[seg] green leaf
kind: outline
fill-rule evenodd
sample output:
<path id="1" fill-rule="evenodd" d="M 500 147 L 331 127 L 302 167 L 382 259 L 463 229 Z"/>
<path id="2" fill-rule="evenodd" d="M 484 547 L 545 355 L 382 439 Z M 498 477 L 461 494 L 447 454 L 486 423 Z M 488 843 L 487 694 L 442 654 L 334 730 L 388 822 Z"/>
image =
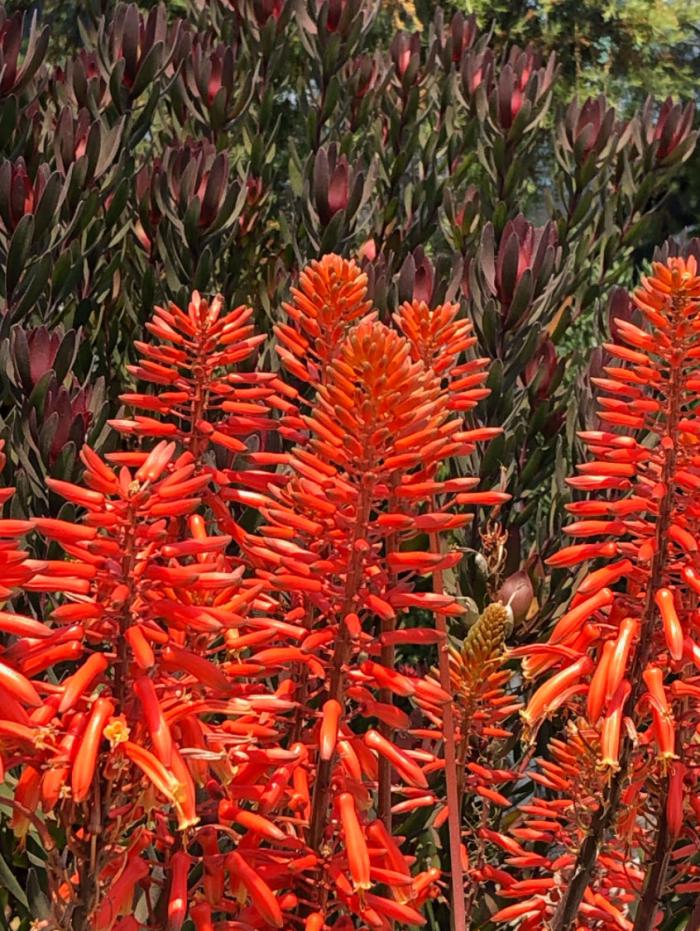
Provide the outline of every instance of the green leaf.
<path id="1" fill-rule="evenodd" d="M 213 257 L 210 247 L 205 247 L 199 259 L 193 281 L 193 289 L 201 291 L 206 291 L 212 278 Z"/>
<path id="2" fill-rule="evenodd" d="M 13 320 L 21 317 L 29 311 L 37 301 L 46 285 L 51 271 L 52 261 L 51 255 L 45 255 L 35 264 L 24 278 L 21 296 L 13 311 Z"/>
<path id="3" fill-rule="evenodd" d="M 58 305 L 64 302 L 65 298 L 75 290 L 83 274 L 83 264 L 79 249 L 74 249 L 79 244 L 75 242 L 71 249 L 63 253 L 58 259 L 54 267 L 52 282 L 52 307 L 54 311 Z"/>
<path id="4" fill-rule="evenodd" d="M 29 909 L 29 903 L 26 895 L 16 878 L 10 867 L 0 854 L 0 887 L 4 888 L 25 908 Z"/>
<path id="5" fill-rule="evenodd" d="M 497 352 L 498 335 L 500 328 L 500 315 L 499 310 L 494 301 L 489 301 L 486 305 L 484 309 L 481 321 L 481 328 L 483 340 L 483 346 L 490 355 L 496 356 Z"/>
<path id="6" fill-rule="evenodd" d="M 112 99 L 118 107 L 121 107 L 124 95 L 122 82 L 126 63 L 124 58 L 120 58 L 115 64 L 109 78 L 109 89 Z"/>
<path id="7" fill-rule="evenodd" d="M 505 439 L 503 434 L 494 438 L 489 444 L 483 454 L 480 472 L 481 477 L 484 478 L 497 475 L 501 463 L 505 461 Z"/>
<path id="8" fill-rule="evenodd" d="M 42 890 L 36 869 L 30 869 L 28 874 L 27 889 L 28 906 L 33 919 L 50 919 L 50 908 L 48 898 Z"/>
<path id="9" fill-rule="evenodd" d="M 0 139 L 6 140 L 12 138 L 12 133 L 16 125 L 18 106 L 16 97 L 12 96 L 3 101 L 0 107 Z"/>
<path id="10" fill-rule="evenodd" d="M 108 209 L 105 215 L 105 225 L 108 229 L 120 218 L 128 201 L 129 193 L 129 182 L 125 178 L 118 186 Z"/>
<path id="11" fill-rule="evenodd" d="M 339 210 L 332 218 L 321 236 L 320 253 L 335 252 L 341 252 L 342 244 L 344 238 L 345 218 L 345 210 Z"/>
<path id="12" fill-rule="evenodd" d="M 75 360 L 77 349 L 77 334 L 73 329 L 66 333 L 56 354 L 53 365 L 53 370 L 56 376 L 57 382 L 61 384 L 70 370 L 71 370 Z"/>
<path id="13" fill-rule="evenodd" d="M 25 214 L 19 221 L 13 234 L 8 251 L 5 276 L 6 282 L 6 292 L 8 299 L 12 296 L 21 276 L 30 252 L 35 226 L 34 217 L 30 214 Z"/>
<path id="14" fill-rule="evenodd" d="M 292 150 L 288 163 L 288 176 L 291 189 L 296 198 L 301 198 L 304 190 L 304 182 L 303 173 L 296 152 Z"/>
<path id="15" fill-rule="evenodd" d="M 38 441 L 40 452 L 44 462 L 48 463 L 51 448 L 57 433 L 59 422 L 59 414 L 55 410 L 50 416 L 42 421 Z"/>
<path id="16" fill-rule="evenodd" d="M 194 196 L 188 205 L 183 220 L 187 245 L 194 251 L 198 248 L 201 238 L 199 223 L 201 211 L 200 197 Z"/>
<path id="17" fill-rule="evenodd" d="M 53 370 L 48 370 L 39 380 L 34 387 L 28 399 L 30 405 L 34 407 L 39 415 L 41 415 L 44 401 L 50 384 L 54 377 Z"/>
<path id="18" fill-rule="evenodd" d="M 130 96 L 132 100 L 137 98 L 154 79 L 161 65 L 162 54 L 164 45 L 162 41 L 157 41 L 150 49 L 143 60 L 137 74 L 130 92 Z"/>
<path id="19" fill-rule="evenodd" d="M 150 265 L 145 268 L 141 283 L 141 287 L 140 291 L 142 306 L 144 310 L 144 315 L 152 313 L 152 308 L 155 302 L 155 277 L 153 267 Z"/>
<path id="20" fill-rule="evenodd" d="M 115 159 L 122 141 L 122 135 L 125 125 L 126 117 L 122 117 L 116 124 L 101 137 L 100 142 L 99 156 L 97 160 L 95 171 L 95 176 L 99 177 L 108 169 Z"/>
<path id="21" fill-rule="evenodd" d="M 84 232 L 95 217 L 100 206 L 100 200 L 97 191 L 90 191 L 82 202 L 79 210 L 76 215 L 76 219 L 79 223 L 80 232 Z M 98 224 L 98 228 L 93 228 L 91 238 L 92 239 L 91 246 L 94 242 L 94 237 L 96 238 L 101 231 Z"/>
<path id="22" fill-rule="evenodd" d="M 70 481 L 73 477 L 77 450 L 75 441 L 69 441 L 63 448 L 53 468 L 52 472 L 54 476 L 60 479 Z M 81 435 L 81 442 L 83 438 Z"/>
<path id="23" fill-rule="evenodd" d="M 36 220 L 36 228 L 35 233 L 37 238 L 43 235 L 48 229 L 56 226 L 56 213 L 63 194 L 64 181 L 58 172 L 54 172 L 48 180 L 35 212 Z"/>
<path id="24" fill-rule="evenodd" d="M 40 66 L 46 54 L 49 42 L 50 29 L 46 24 L 39 32 L 38 25 L 38 13 L 35 9 L 32 18 L 28 43 L 21 72 L 21 77 L 14 89 L 19 90 L 29 83 Z"/>
<path id="25" fill-rule="evenodd" d="M 11 357 L 14 369 L 25 391 L 31 390 L 31 377 L 29 359 L 29 349 L 25 330 L 19 324 L 15 324 L 12 329 Z"/>

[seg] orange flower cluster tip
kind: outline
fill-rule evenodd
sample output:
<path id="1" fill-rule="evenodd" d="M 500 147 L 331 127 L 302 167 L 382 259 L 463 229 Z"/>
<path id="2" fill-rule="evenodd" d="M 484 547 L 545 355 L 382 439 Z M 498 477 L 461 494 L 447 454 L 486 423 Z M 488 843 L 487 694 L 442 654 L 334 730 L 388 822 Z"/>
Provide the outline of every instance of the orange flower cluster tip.
<path id="1" fill-rule="evenodd" d="M 359 320 L 369 316 L 372 305 L 367 299 L 367 277 L 359 268 L 356 263 L 331 254 L 318 261 L 314 261 L 302 271 L 297 288 L 292 288 L 292 302 L 282 304 L 289 322 L 275 325 L 275 334 L 278 340 L 277 352 L 282 363 L 289 373 L 302 381 L 316 386 L 324 380 L 326 369 L 337 353 L 349 329 Z"/>
<path id="2" fill-rule="evenodd" d="M 592 379 L 601 392 L 599 416 L 603 429 L 580 434 L 591 455 L 568 481 L 573 490 L 591 493 L 567 506 L 575 521 L 564 529 L 574 541 L 547 560 L 552 569 L 561 570 L 588 562 L 567 611 L 558 619 L 546 644 L 514 651 L 524 656 L 523 671 L 539 682 L 521 716 L 532 734 L 545 718 L 572 715 L 586 741 L 586 755 L 597 772 L 588 791 L 589 807 L 607 806 L 605 827 L 577 815 L 583 796 L 571 778 L 580 761 L 571 764 L 569 776 L 561 771 L 569 750 L 557 749 L 558 763 L 541 762 L 544 784 L 563 794 L 556 812 L 572 820 L 563 843 L 570 853 L 555 864 L 565 891 L 554 895 L 550 884 L 522 903 L 500 912 L 500 919 L 523 917 L 522 928 L 540 927 L 545 915 L 555 914 L 554 929 L 561 915 L 577 914 L 586 927 L 632 927 L 639 896 L 649 869 L 647 887 L 664 880 L 652 851 L 665 843 L 671 823 L 674 838 L 682 834 L 683 813 L 690 804 L 697 776 L 674 761 L 691 759 L 696 713 L 686 697 L 700 694 L 697 687 L 699 666 L 698 561 L 700 538 L 700 467 L 697 392 L 700 385 L 700 281 L 694 259 L 670 258 L 666 264 L 656 263 L 633 297 L 643 325 L 616 319 L 619 341 L 605 346 L 609 361 L 601 377 Z M 615 818 L 624 820 L 631 847 L 651 851 L 638 870 L 629 870 L 627 882 L 605 878 L 611 867 L 600 854 L 595 873 L 583 853 L 575 857 L 589 835 L 624 861 L 624 852 L 614 840 Z M 627 890 L 616 909 L 606 884 Z M 572 899 L 578 889 L 585 890 L 581 901 Z M 639 882 L 630 890 L 630 875 Z"/>
<path id="3" fill-rule="evenodd" d="M 198 474 L 208 472 L 220 487 L 266 488 L 275 478 L 273 472 L 259 467 L 278 464 L 285 457 L 264 451 L 265 440 L 277 427 L 272 413 L 293 411 L 290 399 L 296 393 L 272 373 L 250 369 L 256 352 L 265 337 L 254 332 L 251 308 L 244 305 L 224 314 L 221 295 L 208 302 L 195 291 L 186 312 L 172 304 L 167 308 L 156 308 L 153 319 L 145 325 L 154 342 L 135 342 L 142 361 L 128 368 L 134 377 L 158 389 L 156 393 L 130 393 L 120 396 L 124 404 L 148 412 L 129 419 L 111 420 L 111 426 L 123 434 L 155 439 L 164 438 L 176 441 L 182 450 L 191 452 Z M 208 449 L 216 454 L 216 469 L 207 453 Z"/>
<path id="4" fill-rule="evenodd" d="M 50 876 L 51 907 L 57 926 L 68 927 L 77 909 L 97 931 L 137 931 L 142 927 L 181 928 L 189 917 L 198 931 L 224 927 L 334 929 L 423 924 L 423 903 L 439 893 L 439 870 L 415 857 L 392 832 L 392 818 L 439 802 L 442 792 L 438 739 L 430 745 L 412 725 L 423 707 L 437 730 L 452 689 L 415 670 L 399 671 L 394 652 L 416 644 L 439 646 L 445 642 L 445 620 L 464 609 L 433 580 L 462 557 L 438 542 L 473 519 L 459 507 L 504 501 L 501 492 L 477 492 L 472 477 L 450 478 L 442 465 L 450 457 L 468 454 L 495 430 L 468 428 L 462 417 L 484 395 L 485 360 L 469 358 L 475 342 L 455 306 L 404 305 L 396 315 L 397 329 L 379 322 L 366 297 L 366 279 L 354 263 L 329 255 L 304 271 L 278 333 L 278 351 L 297 388 L 253 367 L 259 343 L 245 306 L 225 314 L 220 297 L 208 302 L 195 292 L 186 312 L 173 305 L 156 310 L 132 373 L 149 388 L 121 399 L 144 413 L 112 425 L 144 445 L 100 456 L 85 446 L 83 483 L 47 481 L 77 517 L 0 522 L 1 585 L 6 596 L 41 597 L 44 617 L 0 611 L 0 762 L 14 784 L 12 826 L 18 837 L 59 826 L 66 838 L 60 869 Z M 50 544 L 51 559 L 32 560 L 16 541 L 33 532 Z M 423 627 L 402 626 L 406 611 L 421 608 Z"/>

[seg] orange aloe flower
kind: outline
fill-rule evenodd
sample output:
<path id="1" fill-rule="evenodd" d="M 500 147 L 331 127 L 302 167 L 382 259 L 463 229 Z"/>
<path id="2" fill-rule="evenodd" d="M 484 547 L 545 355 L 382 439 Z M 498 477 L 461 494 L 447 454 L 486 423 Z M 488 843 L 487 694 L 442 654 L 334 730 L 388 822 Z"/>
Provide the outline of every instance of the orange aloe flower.
<path id="1" fill-rule="evenodd" d="M 586 756 L 601 770 L 589 778 L 590 804 L 601 813 L 575 830 L 569 822 L 564 839 L 570 854 L 558 864 L 563 886 L 555 907 L 543 897 L 527 900 L 539 913 L 542 904 L 551 931 L 563 931 L 576 921 L 599 920 L 617 927 L 650 928 L 627 916 L 654 916 L 660 888 L 679 879 L 672 864 L 671 847 L 686 828 L 682 823 L 684 780 L 677 775 L 690 748 L 678 721 L 688 716 L 677 689 L 669 688 L 671 680 L 686 681 L 694 675 L 697 650 L 697 557 L 700 533 L 697 397 L 697 359 L 700 352 L 700 280 L 695 259 L 674 257 L 656 263 L 632 297 L 644 324 L 616 319 L 616 341 L 604 346 L 610 362 L 593 382 L 601 393 L 599 418 L 604 428 L 579 434 L 591 454 L 568 482 L 576 494 L 589 491 L 591 497 L 568 505 L 576 521 L 567 528 L 571 536 L 593 540 L 567 546 L 546 561 L 557 572 L 585 563 L 568 611 L 551 634 L 547 649 L 557 645 L 582 652 L 593 673 L 563 697 L 554 693 L 567 685 L 560 672 L 550 675 L 555 653 L 539 654 L 534 646 L 525 666 L 529 674 L 550 676 L 531 699 L 540 711 L 551 696 L 567 724 L 586 736 Z M 544 760 L 535 779 L 560 794 L 562 805 L 573 805 L 577 791 L 572 774 Z M 620 881 L 626 899 L 611 902 L 610 887 L 625 868 L 639 874 L 638 882 Z M 632 865 L 614 834 L 618 830 L 634 849 L 644 850 L 640 868 Z M 535 926 L 545 918 L 525 918 L 521 927 Z"/>

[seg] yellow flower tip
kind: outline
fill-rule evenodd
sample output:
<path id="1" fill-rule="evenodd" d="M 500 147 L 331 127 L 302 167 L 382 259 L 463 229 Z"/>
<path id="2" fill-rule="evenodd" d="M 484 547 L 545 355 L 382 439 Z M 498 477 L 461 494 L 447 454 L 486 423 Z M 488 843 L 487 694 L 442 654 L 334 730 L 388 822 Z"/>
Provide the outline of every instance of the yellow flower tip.
<path id="1" fill-rule="evenodd" d="M 597 765 L 597 768 L 601 771 L 606 772 L 610 775 L 620 769 L 619 762 L 611 758 L 607 757 L 601 760 Z"/>
<path id="2" fill-rule="evenodd" d="M 103 735 L 109 742 L 112 751 L 120 744 L 129 740 L 130 736 L 130 731 L 128 726 L 123 718 L 115 718 L 104 728 Z"/>
<path id="3" fill-rule="evenodd" d="M 658 754 L 657 759 L 660 765 L 661 772 L 665 775 L 668 773 L 673 762 L 679 759 L 678 755 L 670 751 L 664 751 Z"/>
<path id="4" fill-rule="evenodd" d="M 201 819 L 197 816 L 187 817 L 182 810 L 178 808 L 177 810 L 178 820 L 178 830 L 182 831 L 186 831 L 198 825 Z"/>
<path id="5" fill-rule="evenodd" d="M 536 723 L 526 709 L 520 709 L 519 715 L 523 723 L 523 729 L 521 737 L 521 741 L 524 746 L 528 746 L 533 742 L 537 729 Z"/>
<path id="6" fill-rule="evenodd" d="M 53 749 L 55 738 L 52 727 L 43 727 L 38 729 L 35 740 L 35 745 L 38 750 L 42 750 Z"/>

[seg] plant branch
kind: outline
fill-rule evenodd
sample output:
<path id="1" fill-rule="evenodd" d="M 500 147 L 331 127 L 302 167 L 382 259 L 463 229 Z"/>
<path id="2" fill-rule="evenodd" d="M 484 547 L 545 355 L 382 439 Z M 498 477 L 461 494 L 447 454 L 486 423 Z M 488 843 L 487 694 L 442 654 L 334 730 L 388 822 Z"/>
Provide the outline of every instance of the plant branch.
<path id="1" fill-rule="evenodd" d="M 344 675 L 344 668 L 349 658 L 351 649 L 351 641 L 345 618 L 352 609 L 361 579 L 363 557 L 362 552 L 355 544 L 365 536 L 366 532 L 373 486 L 364 476 L 359 493 L 356 519 L 351 546 L 351 555 L 339 627 L 339 633 L 332 662 L 329 690 L 329 698 L 337 701 L 343 707 Z M 318 850 L 322 840 L 327 817 L 331 778 L 334 758 L 319 761 L 313 796 L 310 824 L 309 843 L 312 849 Z"/>
<path id="2" fill-rule="evenodd" d="M 378 815 L 384 824 L 387 832 L 391 833 L 392 825 L 391 800 L 391 788 L 392 770 L 390 761 L 384 757 L 380 757 L 378 764 Z M 394 668 L 395 658 L 395 647 L 391 644 L 383 644 L 381 648 L 381 664 L 387 668 Z M 391 633 L 395 628 L 397 619 L 385 617 L 381 622 L 381 633 Z M 392 533 L 387 536 L 385 551 L 387 556 L 396 549 L 396 534 Z M 393 696 L 389 688 L 382 688 L 379 693 L 380 701 L 386 704 L 393 704 Z M 379 732 L 390 741 L 393 735 L 393 727 L 383 722 L 379 722 Z M 396 506 L 396 500 L 393 494 L 388 504 L 389 510 L 393 511 Z"/>
<path id="3" fill-rule="evenodd" d="M 668 831 L 665 800 L 668 792 L 668 778 L 665 782 L 666 791 L 662 795 L 661 807 L 655 848 L 652 863 L 647 878 L 643 894 L 638 906 L 634 924 L 633 931 L 653 931 L 655 924 L 654 919 L 670 862 L 673 840 Z"/>
<path id="4" fill-rule="evenodd" d="M 458 781 L 455 724 L 449 663 L 449 646 L 447 624 L 444 614 L 437 613 L 436 618 L 436 628 L 443 635 L 438 647 L 440 687 L 450 695 L 450 700 L 443 706 L 443 723 L 446 791 L 448 811 L 448 825 L 450 860 L 450 879 L 452 904 L 451 919 L 453 931 L 462 931 L 467 928 L 464 889 L 464 882 L 461 859 L 461 824 Z M 433 588 L 436 593 L 444 593 L 444 583 L 442 571 L 438 569 L 433 572 Z M 430 535 L 431 552 L 437 553 L 441 552 L 441 541 L 436 533 Z"/>

